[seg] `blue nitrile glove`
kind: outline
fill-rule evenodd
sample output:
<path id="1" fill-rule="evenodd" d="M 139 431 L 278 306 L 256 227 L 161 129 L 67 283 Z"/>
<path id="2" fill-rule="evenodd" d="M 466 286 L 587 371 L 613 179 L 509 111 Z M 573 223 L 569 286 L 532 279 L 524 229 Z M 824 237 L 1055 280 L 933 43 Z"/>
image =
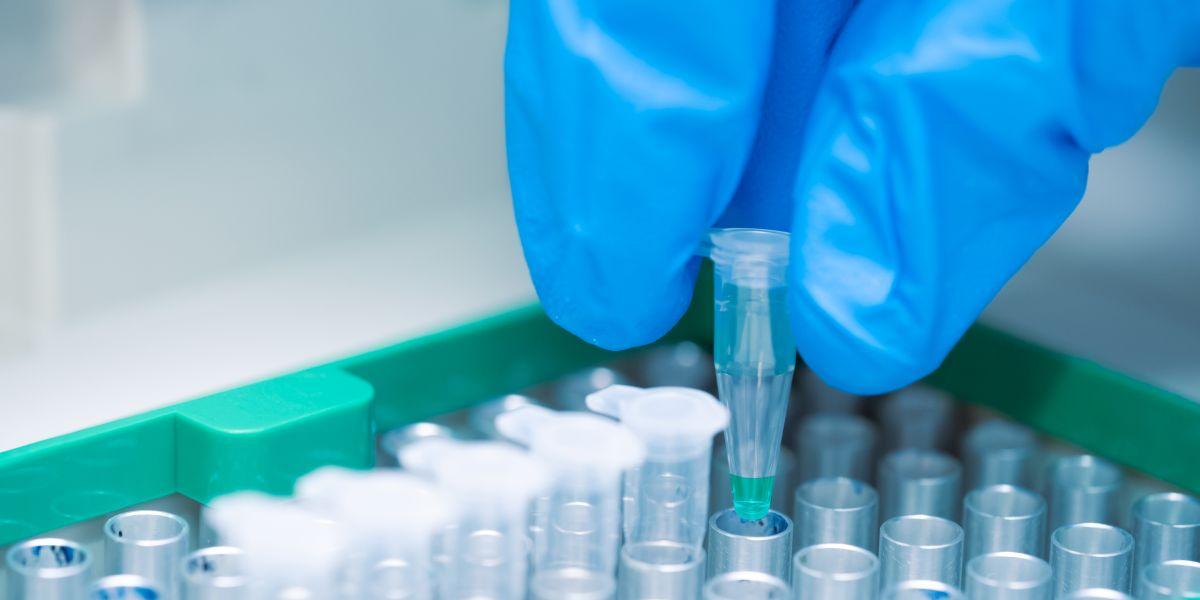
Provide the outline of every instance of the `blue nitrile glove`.
<path id="1" fill-rule="evenodd" d="M 879 393 L 913 381 L 933 370 L 990 299 L 1071 212 L 1084 191 L 1088 156 L 1131 136 L 1152 112 L 1162 85 L 1176 65 L 1200 64 L 1200 0 L 861 0 L 839 32 L 847 2 L 787 0 L 777 9 L 763 2 L 513 0 L 506 63 L 508 152 L 518 225 L 536 287 L 550 317 L 582 338 L 610 349 L 646 344 L 668 331 L 689 303 L 697 262 L 692 256 L 704 231 L 713 224 L 788 228 L 793 232 L 790 299 L 795 337 L 804 360 L 833 385 L 859 393 Z M 822 80 L 827 43 L 837 38 Z"/>

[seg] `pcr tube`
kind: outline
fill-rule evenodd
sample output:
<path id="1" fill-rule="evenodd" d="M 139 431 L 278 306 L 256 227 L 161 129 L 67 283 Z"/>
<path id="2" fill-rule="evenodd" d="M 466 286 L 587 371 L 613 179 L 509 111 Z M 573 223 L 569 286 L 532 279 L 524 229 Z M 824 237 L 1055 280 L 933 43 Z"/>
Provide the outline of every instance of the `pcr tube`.
<path id="1" fill-rule="evenodd" d="M 822 413 L 810 416 L 802 421 L 794 439 L 798 462 L 798 483 L 803 484 L 813 479 L 825 477 L 845 477 L 865 482 L 872 480 L 871 474 L 876 444 L 876 433 L 874 425 L 858 415 L 835 413 Z"/>
<path id="2" fill-rule="evenodd" d="M 1056 596 L 1060 597 L 1077 590 L 1088 588 L 1105 588 L 1129 592 L 1134 541 L 1129 533 L 1119 528 L 1099 523 L 1080 523 L 1062 527 L 1054 531 L 1051 538 L 1050 562 L 1054 571 Z"/>
<path id="3" fill-rule="evenodd" d="M 249 600 L 248 582 L 244 570 L 242 551 L 233 547 L 216 546 L 198 550 L 185 557 L 181 565 L 183 584 L 183 599 L 188 600 Z"/>
<path id="4" fill-rule="evenodd" d="M 245 574 L 249 581 L 251 598 L 286 599 L 325 599 L 338 597 L 337 571 L 347 565 L 347 559 L 356 557 L 355 553 L 348 550 L 348 542 L 340 525 L 320 518 L 302 506 L 291 501 L 254 492 L 240 492 L 218 498 L 211 504 L 210 519 L 221 540 L 243 551 Z"/>
<path id="5" fill-rule="evenodd" d="M 587 395 L 613 385 L 629 385 L 633 382 L 619 372 L 609 367 L 594 367 L 573 372 L 559 379 L 552 384 L 553 408 L 565 411 L 587 411 L 586 400 Z"/>
<path id="6" fill-rule="evenodd" d="M 90 587 L 87 598 L 91 600 L 158 600 L 166 598 L 154 583 L 142 576 L 129 574 L 119 574 L 104 577 L 98 580 Z"/>
<path id="7" fill-rule="evenodd" d="M 173 599 L 179 595 L 179 564 L 189 551 L 188 523 L 182 517 L 168 512 L 149 510 L 136 510 L 122 513 L 112 517 L 104 524 L 106 565 L 108 574 L 130 574 L 142 576 L 154 584 L 164 598 Z"/>
<path id="8" fill-rule="evenodd" d="M 802 413 L 808 415 L 826 413 L 839 413 L 854 414 L 860 412 L 864 401 L 864 397 L 839 390 L 825 383 L 814 371 L 805 369 L 799 377 L 799 389 L 797 393 Z"/>
<path id="9" fill-rule="evenodd" d="M 1062 526 L 1085 522 L 1106 523 L 1115 523 L 1117 515 L 1117 498 L 1122 482 L 1122 476 L 1118 468 L 1106 461 L 1090 455 L 1079 455 L 1060 458 L 1051 466 L 1050 483 L 1048 529 L 1053 531 Z"/>
<path id="10" fill-rule="evenodd" d="M 754 571 L 736 571 L 721 574 L 709 580 L 703 589 L 703 600 L 786 600 L 792 597 L 788 584 L 784 580 L 768 574 Z"/>
<path id="11" fill-rule="evenodd" d="M 455 497 L 460 508 L 460 516 L 450 532 L 448 560 L 439 585 L 439 597 L 444 599 L 481 598 L 496 600 L 523 600 L 526 596 L 526 580 L 529 562 L 527 530 L 531 500 L 546 491 L 550 482 L 547 466 L 523 449 L 503 442 L 472 442 L 448 443 L 434 441 L 412 446 L 401 455 L 403 467 L 428 472 L 440 486 Z"/>
<path id="12" fill-rule="evenodd" d="M 972 600 L 1050 600 L 1053 592 L 1053 578 L 1050 566 L 1041 559 L 1031 555 L 1013 552 L 997 552 L 978 556 L 967 562 L 965 593 Z"/>
<path id="13" fill-rule="evenodd" d="M 530 405 L 542 406 L 540 402 L 528 396 L 520 394 L 508 394 L 485 402 L 469 409 L 467 420 L 473 433 L 483 439 L 492 440 L 504 440 L 503 436 L 496 430 L 494 422 L 498 415 Z"/>
<path id="14" fill-rule="evenodd" d="M 772 510 L 762 519 L 751 521 L 744 520 L 732 509 L 727 509 L 711 516 L 709 525 L 707 575 L 712 578 L 723 573 L 739 571 L 753 571 L 766 573 L 785 581 L 791 581 L 792 541 L 792 523 L 785 515 Z"/>
<path id="15" fill-rule="evenodd" d="M 1186 560 L 1170 560 L 1146 566 L 1140 573 L 1141 587 L 1139 598 L 1146 600 L 1193 598 L 1200 597 L 1200 563 Z"/>
<path id="16" fill-rule="evenodd" d="M 394 466 L 398 464 L 400 454 L 406 446 L 425 439 L 454 439 L 456 436 L 452 430 L 444 425 L 431 422 L 417 422 L 390 430 L 381 436 L 379 443 L 380 449 L 388 460 L 388 466 Z"/>
<path id="17" fill-rule="evenodd" d="M 933 450 L 948 450 L 953 435 L 955 405 L 953 399 L 944 392 L 922 384 L 917 384 L 896 392 L 885 399 L 880 407 L 880 421 L 883 431 L 883 449 L 887 452 L 910 448 Z"/>
<path id="18" fill-rule="evenodd" d="M 961 569 L 963 537 L 963 530 L 952 521 L 930 515 L 908 515 L 894 518 L 884 523 L 880 530 L 881 584 L 886 587 L 908 580 L 925 580 L 938 581 L 957 587 Z"/>
<path id="19" fill-rule="evenodd" d="M 795 556 L 793 565 L 794 599 L 799 600 L 868 600 L 874 597 L 879 587 L 879 561 L 874 554 L 860 547 L 841 544 L 818 544 L 801 549 Z"/>
<path id="20" fill-rule="evenodd" d="M 893 517 L 914 514 L 932 515 L 956 521 L 961 507 L 961 467 L 956 459 L 937 451 L 916 449 L 907 449 L 893 452 L 885 456 L 880 464 L 879 475 L 881 502 L 881 519 L 885 520 Z"/>
<path id="21" fill-rule="evenodd" d="M 969 561 L 976 556 L 998 552 L 1016 552 L 1041 557 L 1045 546 L 1046 508 L 1044 500 L 1038 495 L 1028 490 L 1010 485 L 1002 484 L 977 489 L 968 493 L 964 501 L 963 525 L 965 532 L 964 560 Z"/>
<path id="22" fill-rule="evenodd" d="M 1061 598 L 1065 600 L 1133 600 L 1132 596 L 1120 591 L 1101 588 L 1089 588 L 1075 591 Z"/>
<path id="23" fill-rule="evenodd" d="M 301 478 L 296 485 L 296 498 L 313 514 L 331 518 L 344 532 L 347 549 L 341 561 L 347 564 L 343 592 L 355 589 L 380 597 L 431 598 L 434 593 L 434 573 L 431 561 L 433 538 L 457 517 L 459 508 L 454 499 L 430 483 L 412 474 L 392 471 L 358 471 L 337 467 L 323 467 Z M 402 573 L 384 571 L 385 578 L 371 577 L 381 573 L 374 569 L 381 561 L 401 560 L 406 567 Z M 441 447 L 457 444 L 449 440 L 429 440 L 421 444 Z M 411 446 L 402 451 L 401 459 L 405 460 Z"/>
<path id="24" fill-rule="evenodd" d="M 824 543 L 846 544 L 859 547 L 873 552 L 877 547 L 878 525 L 878 495 L 871 486 L 856 480 L 838 477 L 812 480 L 798 487 L 795 494 L 795 536 L 794 547 L 801 548 Z"/>
<path id="25" fill-rule="evenodd" d="M 734 509 L 746 520 L 763 519 L 770 509 L 776 475 L 782 475 L 778 460 L 795 365 L 796 349 L 787 310 L 786 266 L 788 257 L 789 235 L 784 232 L 756 229 L 714 229 L 704 243 L 700 253 L 712 260 L 714 267 L 714 356 L 719 398 L 729 407 L 731 422 L 725 434 Z"/>
<path id="26" fill-rule="evenodd" d="M 6 557 L 9 574 L 7 580 L 9 600 L 75 600 L 83 597 L 91 577 L 92 555 L 81 545 L 68 540 L 55 538 L 39 538 L 15 545 L 8 550 Z"/>
<path id="27" fill-rule="evenodd" d="M 881 600 L 964 600 L 966 596 L 956 587 L 939 581 L 921 580 L 908 580 L 885 588 L 880 596 Z"/>
<path id="28" fill-rule="evenodd" d="M 679 343 L 657 346 L 647 351 L 639 357 L 639 370 L 643 381 L 651 387 L 674 386 L 705 390 L 715 389 L 715 376 L 711 355 L 695 342 L 685 341 Z"/>
<path id="29" fill-rule="evenodd" d="M 1141 580 L 1139 574 L 1149 565 L 1172 560 L 1197 560 L 1200 556 L 1200 501 L 1189 495 L 1177 493 L 1160 493 L 1144 496 L 1135 503 L 1132 510 L 1132 533 L 1135 539 L 1134 585 L 1136 592 Z"/>
<path id="30" fill-rule="evenodd" d="M 641 439 L 646 449 L 645 463 L 625 475 L 624 545 L 621 551 L 620 574 L 621 598 L 658 597 L 662 588 L 691 590 L 693 598 L 703 584 L 704 562 L 701 548 L 707 523 L 709 473 L 713 437 L 729 423 L 728 409 L 706 392 L 687 388 L 665 387 L 644 389 L 627 386 L 613 386 L 587 396 L 587 404 L 593 411 L 617 418 Z"/>
<path id="31" fill-rule="evenodd" d="M 499 416 L 496 421 L 497 429 L 507 437 L 526 446 L 549 466 L 552 482 L 545 513 L 539 516 L 544 539 L 535 541 L 531 596 L 536 599 L 581 598 L 603 598 L 615 594 L 615 572 L 620 532 L 621 477 L 624 471 L 638 467 L 645 458 L 644 444 L 630 429 L 598 415 L 582 413 L 560 413 L 537 407 L 526 407 Z"/>
<path id="32" fill-rule="evenodd" d="M 989 420 L 974 426 L 965 435 L 961 447 L 967 481 L 965 489 L 969 491 L 982 487 L 1004 484 L 1031 489 L 1033 484 L 1032 471 L 1032 462 L 1037 450 L 1036 438 L 1031 430 L 1023 426 L 1000 420 Z"/>

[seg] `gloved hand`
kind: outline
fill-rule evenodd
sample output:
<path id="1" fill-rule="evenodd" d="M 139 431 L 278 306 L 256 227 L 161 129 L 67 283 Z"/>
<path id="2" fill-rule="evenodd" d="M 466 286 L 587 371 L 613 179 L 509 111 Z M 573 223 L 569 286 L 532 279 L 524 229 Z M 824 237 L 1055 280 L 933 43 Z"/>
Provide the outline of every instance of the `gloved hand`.
<path id="1" fill-rule="evenodd" d="M 1129 138 L 1152 113 L 1163 83 L 1177 65 L 1200 65 L 1200 3 L 1195 0 L 871 0 L 806 0 L 766 2 L 599 0 L 513 0 L 506 60 L 506 112 L 509 167 L 522 243 L 537 290 L 550 318 L 586 340 L 613 350 L 652 342 L 671 328 L 690 302 L 699 239 L 712 224 L 792 230 L 789 300 L 800 355 L 826 381 L 849 392 L 877 393 L 900 387 L 931 372 L 1000 288 L 1069 215 L 1084 192 L 1089 155 Z"/>

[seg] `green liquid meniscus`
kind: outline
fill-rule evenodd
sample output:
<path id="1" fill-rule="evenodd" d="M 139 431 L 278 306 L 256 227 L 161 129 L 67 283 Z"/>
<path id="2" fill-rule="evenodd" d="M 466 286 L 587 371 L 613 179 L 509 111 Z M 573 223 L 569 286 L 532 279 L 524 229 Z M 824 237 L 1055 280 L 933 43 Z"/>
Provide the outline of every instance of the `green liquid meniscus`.
<path id="1" fill-rule="evenodd" d="M 730 475 L 734 509 L 740 518 L 747 521 L 755 521 L 763 518 L 769 513 L 775 476 L 753 478 Z"/>

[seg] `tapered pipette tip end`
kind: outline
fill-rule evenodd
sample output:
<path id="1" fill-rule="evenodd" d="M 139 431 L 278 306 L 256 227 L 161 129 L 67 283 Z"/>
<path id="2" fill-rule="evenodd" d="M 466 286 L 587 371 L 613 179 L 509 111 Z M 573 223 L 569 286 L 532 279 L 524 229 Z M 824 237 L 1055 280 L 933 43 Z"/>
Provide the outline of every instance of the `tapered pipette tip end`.
<path id="1" fill-rule="evenodd" d="M 742 477 L 730 475 L 734 504 L 734 510 L 743 521 L 756 521 L 765 518 L 770 509 L 774 480 L 774 476 L 757 478 Z"/>

